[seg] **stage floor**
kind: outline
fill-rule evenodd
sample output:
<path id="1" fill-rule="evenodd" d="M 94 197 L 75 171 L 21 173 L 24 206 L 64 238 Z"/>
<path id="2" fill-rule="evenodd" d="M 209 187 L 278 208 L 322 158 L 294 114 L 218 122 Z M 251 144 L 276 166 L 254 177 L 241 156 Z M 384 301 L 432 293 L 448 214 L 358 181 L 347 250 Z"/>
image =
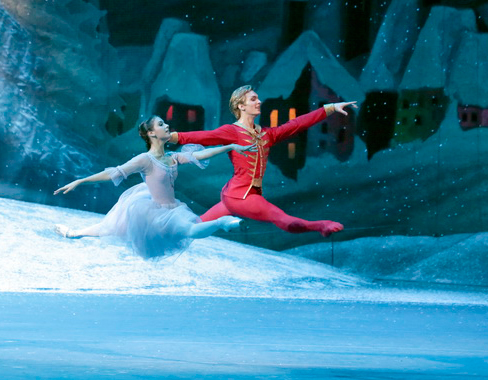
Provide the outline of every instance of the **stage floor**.
<path id="1" fill-rule="evenodd" d="M 24 293 L 0 293 L 0 373 L 2 379 L 272 379 L 488 379 L 488 305 L 478 305 L 387 302 L 368 302 L 285 299 L 175 296 Z"/>

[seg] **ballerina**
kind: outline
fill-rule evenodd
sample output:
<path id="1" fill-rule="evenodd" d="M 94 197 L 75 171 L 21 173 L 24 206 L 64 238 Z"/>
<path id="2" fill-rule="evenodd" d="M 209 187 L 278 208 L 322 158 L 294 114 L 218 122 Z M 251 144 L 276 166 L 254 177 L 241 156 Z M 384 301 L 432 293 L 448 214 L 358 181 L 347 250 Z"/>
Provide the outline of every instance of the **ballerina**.
<path id="1" fill-rule="evenodd" d="M 124 192 L 116 203 L 100 223 L 80 229 L 73 229 L 61 224 L 56 224 L 56 233 L 67 238 L 77 238 L 89 236 L 118 236 L 130 244 L 137 253 L 145 258 L 170 255 L 184 251 L 193 240 L 207 237 L 219 229 L 226 231 L 239 226 L 241 219 L 233 216 L 223 216 L 214 220 L 204 222 L 183 203 L 175 198 L 174 183 L 178 173 L 178 165 L 192 163 L 203 169 L 209 161 L 201 161 L 225 152 L 234 151 L 245 156 L 246 151 L 253 152 L 257 149 L 255 144 L 245 145 L 232 144 L 206 149 L 199 145 L 185 145 L 181 152 L 164 153 L 164 145 L 171 137 L 168 125 L 159 116 L 153 116 L 139 125 L 139 134 L 146 143 L 147 152 L 137 155 L 123 165 L 106 169 L 96 174 L 76 180 L 54 191 L 54 195 L 61 193 L 65 194 L 74 190 L 81 184 L 111 181 L 117 186 L 132 173 L 140 173 L 144 182 L 130 188 Z"/>

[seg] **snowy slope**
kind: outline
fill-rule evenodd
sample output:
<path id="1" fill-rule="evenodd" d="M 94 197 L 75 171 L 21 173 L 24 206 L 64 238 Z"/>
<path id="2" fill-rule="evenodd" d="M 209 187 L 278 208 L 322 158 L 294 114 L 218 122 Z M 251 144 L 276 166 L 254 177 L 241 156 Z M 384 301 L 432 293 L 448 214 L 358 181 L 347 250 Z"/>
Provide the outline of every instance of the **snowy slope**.
<path id="1" fill-rule="evenodd" d="M 102 216 L 98 214 L 0 198 L 0 292 L 39 292 L 62 293 L 201 296 L 275 298 L 381 302 L 407 302 L 435 304 L 488 304 L 486 293 L 469 290 L 447 290 L 420 288 L 400 289 L 372 283 L 348 271 L 302 257 L 242 244 L 215 237 L 195 241 L 187 252 L 158 261 L 145 260 L 134 254 L 120 242 L 111 238 L 64 239 L 56 235 L 53 229 L 54 223 L 63 222 L 70 225 L 84 225 L 97 222 Z M 303 247 L 301 254 L 314 251 L 310 247 Z"/>
<path id="2" fill-rule="evenodd" d="M 3 272 L 0 282 L 0 291 L 54 291 L 71 292 L 88 291 L 108 293 L 217 295 L 279 297 L 317 297 L 331 289 L 357 286 L 365 281 L 323 264 L 264 249 L 244 245 L 215 237 L 195 241 L 187 252 L 178 256 L 171 256 L 158 261 L 142 259 L 115 238 L 99 238 L 65 239 L 54 233 L 54 224 L 60 222 L 73 226 L 83 226 L 98 222 L 102 215 L 0 198 L 0 215 L 1 231 L 0 266 Z"/>

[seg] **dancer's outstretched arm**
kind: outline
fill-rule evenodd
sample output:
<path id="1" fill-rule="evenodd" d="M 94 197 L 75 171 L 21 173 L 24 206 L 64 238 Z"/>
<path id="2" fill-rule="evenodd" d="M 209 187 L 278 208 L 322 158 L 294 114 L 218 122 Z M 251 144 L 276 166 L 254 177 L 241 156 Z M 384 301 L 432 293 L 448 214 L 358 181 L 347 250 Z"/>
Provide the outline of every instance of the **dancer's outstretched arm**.
<path id="1" fill-rule="evenodd" d="M 256 144 L 248 145 L 228 144 L 230 145 L 218 146 L 220 147 L 208 148 L 200 151 L 192 152 L 193 156 L 199 160 L 207 159 L 219 154 L 229 152 L 227 151 L 233 150 L 242 155 L 247 156 L 244 152 L 248 151 L 251 152 L 257 152 Z"/>
<path id="2" fill-rule="evenodd" d="M 82 229 L 76 230 L 70 228 L 62 224 L 56 224 L 55 231 L 60 235 L 64 237 L 71 238 L 86 236 L 99 236 L 99 223 Z M 90 183 L 110 181 L 111 177 L 109 173 L 105 171 L 80 179 L 78 179 L 54 191 L 54 196 L 61 192 L 65 194 L 73 190 L 81 184 L 86 183 Z"/>
<path id="3" fill-rule="evenodd" d="M 78 179 L 56 190 L 53 194 L 56 195 L 62 191 L 64 195 L 65 194 L 73 190 L 78 186 L 84 183 L 93 183 L 100 182 L 111 181 L 111 177 L 109 173 L 107 171 L 103 171 L 96 174 L 80 179 Z"/>
<path id="4" fill-rule="evenodd" d="M 232 144 L 237 140 L 235 131 L 232 125 L 227 124 L 213 130 L 195 131 L 177 133 L 179 132 L 172 132 L 169 143 L 177 143 L 182 145 L 189 144 L 199 144 L 205 146 L 211 146 Z"/>
<path id="5" fill-rule="evenodd" d="M 78 179 L 54 191 L 54 195 L 63 192 L 65 194 L 73 190 L 78 186 L 85 183 L 91 183 L 112 181 L 116 187 L 125 179 L 132 174 L 144 172 L 150 167 L 151 161 L 147 154 L 141 154 L 134 157 L 126 163 L 115 168 L 113 167 L 107 168 L 103 171 L 93 175 L 84 178 Z"/>
<path id="6" fill-rule="evenodd" d="M 307 129 L 321 121 L 335 112 L 345 115 L 349 114 L 344 109 L 349 106 L 353 108 L 357 108 L 356 101 L 351 102 L 345 102 L 328 104 L 316 110 L 300 116 L 287 122 L 277 128 L 273 128 L 267 131 L 272 139 L 273 145 Z"/>

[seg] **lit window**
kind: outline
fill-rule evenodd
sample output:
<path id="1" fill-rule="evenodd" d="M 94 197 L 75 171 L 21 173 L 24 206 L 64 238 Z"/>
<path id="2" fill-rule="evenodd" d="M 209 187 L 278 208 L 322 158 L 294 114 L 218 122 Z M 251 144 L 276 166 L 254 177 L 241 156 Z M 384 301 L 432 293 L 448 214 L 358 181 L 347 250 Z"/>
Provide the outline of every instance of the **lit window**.
<path id="1" fill-rule="evenodd" d="M 291 159 L 295 159 L 296 151 L 296 144 L 292 142 L 290 143 L 288 143 L 288 158 Z"/>
<path id="2" fill-rule="evenodd" d="M 278 110 L 272 110 L 270 116 L 270 127 L 277 127 L 278 125 Z"/>
<path id="3" fill-rule="evenodd" d="M 166 121 L 171 121 L 173 118 L 173 105 L 171 105 L 167 111 L 166 114 Z"/>
<path id="4" fill-rule="evenodd" d="M 189 123 L 193 123 L 195 122 L 197 118 L 196 111 L 191 109 L 190 108 L 187 112 L 187 119 Z"/>
<path id="5" fill-rule="evenodd" d="M 290 108 L 289 111 L 289 120 L 292 120 L 296 118 L 296 109 L 294 108 Z"/>

